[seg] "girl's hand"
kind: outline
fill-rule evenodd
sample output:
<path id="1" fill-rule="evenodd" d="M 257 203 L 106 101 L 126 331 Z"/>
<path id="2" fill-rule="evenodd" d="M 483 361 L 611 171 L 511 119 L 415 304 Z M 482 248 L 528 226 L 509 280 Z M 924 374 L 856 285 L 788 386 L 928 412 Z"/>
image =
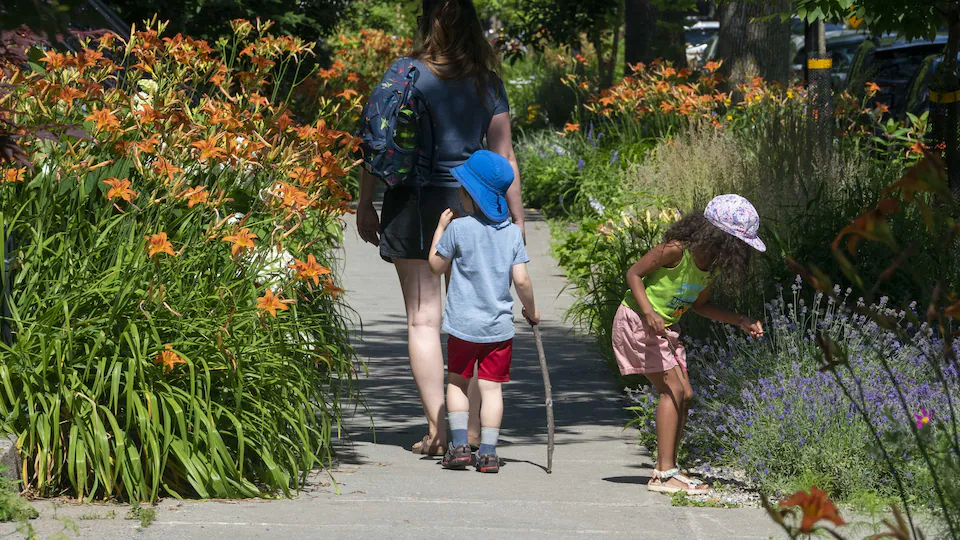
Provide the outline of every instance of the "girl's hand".
<path id="1" fill-rule="evenodd" d="M 531 326 L 535 326 L 539 324 L 541 319 L 539 309 L 535 307 L 533 314 L 528 313 L 527 309 L 522 307 L 522 314 L 523 316 Z"/>
<path id="2" fill-rule="evenodd" d="M 761 338 L 764 334 L 764 332 L 760 321 L 744 317 L 741 317 L 739 327 L 751 336 L 755 338 Z"/>
<path id="3" fill-rule="evenodd" d="M 662 336 L 666 334 L 665 329 L 666 325 L 662 317 L 655 312 L 644 315 L 646 323 L 653 329 L 656 334 Z"/>

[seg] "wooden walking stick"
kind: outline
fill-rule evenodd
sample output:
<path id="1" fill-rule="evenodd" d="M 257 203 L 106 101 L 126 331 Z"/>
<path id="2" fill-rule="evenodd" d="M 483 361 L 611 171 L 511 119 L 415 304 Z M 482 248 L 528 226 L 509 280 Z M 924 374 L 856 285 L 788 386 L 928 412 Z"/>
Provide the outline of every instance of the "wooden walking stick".
<path id="1" fill-rule="evenodd" d="M 548 429 L 548 440 L 547 463 L 546 473 L 552 474 L 552 460 L 554 448 L 554 433 L 555 429 L 553 409 L 552 391 L 547 364 L 543 347 L 539 325 L 532 325 L 543 378 L 545 393 L 545 400 Z"/>

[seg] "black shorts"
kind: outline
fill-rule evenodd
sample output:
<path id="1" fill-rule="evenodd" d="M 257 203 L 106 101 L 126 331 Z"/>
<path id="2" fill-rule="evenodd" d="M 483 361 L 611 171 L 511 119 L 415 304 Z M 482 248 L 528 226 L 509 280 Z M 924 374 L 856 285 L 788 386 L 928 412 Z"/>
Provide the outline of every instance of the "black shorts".
<path id="1" fill-rule="evenodd" d="M 389 263 L 394 259 L 413 259 L 428 260 L 432 239 L 442 213 L 449 208 L 461 212 L 459 183 L 451 182 L 450 187 L 426 186 L 419 188 L 400 186 L 387 190 L 384 195 L 381 215 L 380 246 L 380 256 Z"/>

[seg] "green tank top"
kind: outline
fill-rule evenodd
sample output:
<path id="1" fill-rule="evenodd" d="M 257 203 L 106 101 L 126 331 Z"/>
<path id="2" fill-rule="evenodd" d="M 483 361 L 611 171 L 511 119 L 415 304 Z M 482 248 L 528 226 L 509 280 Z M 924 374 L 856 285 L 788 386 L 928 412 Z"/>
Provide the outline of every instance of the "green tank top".
<path id="1" fill-rule="evenodd" d="M 646 294 L 655 312 L 660 315 L 668 326 L 676 323 L 698 298 L 700 294 L 709 284 L 712 278 L 710 274 L 699 269 L 689 251 L 685 250 L 679 264 L 672 268 L 662 267 L 643 278 Z M 640 313 L 640 309 L 633 296 L 632 291 L 628 288 L 622 303 Z"/>

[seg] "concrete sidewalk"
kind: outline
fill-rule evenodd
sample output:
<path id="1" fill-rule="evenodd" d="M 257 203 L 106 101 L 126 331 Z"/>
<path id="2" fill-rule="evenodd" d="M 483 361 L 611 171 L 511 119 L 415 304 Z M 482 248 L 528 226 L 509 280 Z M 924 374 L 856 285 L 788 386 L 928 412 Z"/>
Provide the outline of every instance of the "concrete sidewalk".
<path id="1" fill-rule="evenodd" d="M 406 356 L 406 327 L 402 299 L 393 267 L 381 261 L 375 248 L 361 244 L 350 216 L 344 249 L 345 281 L 348 302 L 364 323 L 358 330 L 358 349 L 370 371 L 360 382 L 370 412 L 359 409 L 348 419 L 339 444 L 340 467 L 332 473 L 339 485 L 338 495 L 327 473 L 317 473 L 300 499 L 279 501 L 189 502 L 161 501 L 156 522 L 139 532 L 133 522 L 121 520 L 125 509 L 118 507 L 119 518 L 79 521 L 83 538 L 185 538 L 238 540 L 252 538 L 481 538 L 485 539 L 532 538 L 758 538 L 779 536 L 762 510 L 750 509 L 727 510 L 671 507 L 669 498 L 646 491 L 652 461 L 622 428 L 629 418 L 623 407 L 627 405 L 604 363 L 583 338 L 571 332 L 561 319 L 572 299 L 564 290 L 565 280 L 549 253 L 548 225 L 531 216 L 528 227 L 529 268 L 544 321 L 542 328 L 553 385 L 557 430 L 553 475 L 546 475 L 546 432 L 542 382 L 531 330 L 519 323 L 511 382 L 503 387 L 506 409 L 499 453 L 507 461 L 498 475 L 442 470 L 437 459 L 416 456 L 407 449 L 427 432 Z M 45 516 L 35 524 L 42 534 L 59 530 L 48 502 L 36 505 Z M 105 513 L 111 509 L 87 506 L 58 508 L 58 516 Z M 11 529 L 2 525 L 0 535 Z"/>

